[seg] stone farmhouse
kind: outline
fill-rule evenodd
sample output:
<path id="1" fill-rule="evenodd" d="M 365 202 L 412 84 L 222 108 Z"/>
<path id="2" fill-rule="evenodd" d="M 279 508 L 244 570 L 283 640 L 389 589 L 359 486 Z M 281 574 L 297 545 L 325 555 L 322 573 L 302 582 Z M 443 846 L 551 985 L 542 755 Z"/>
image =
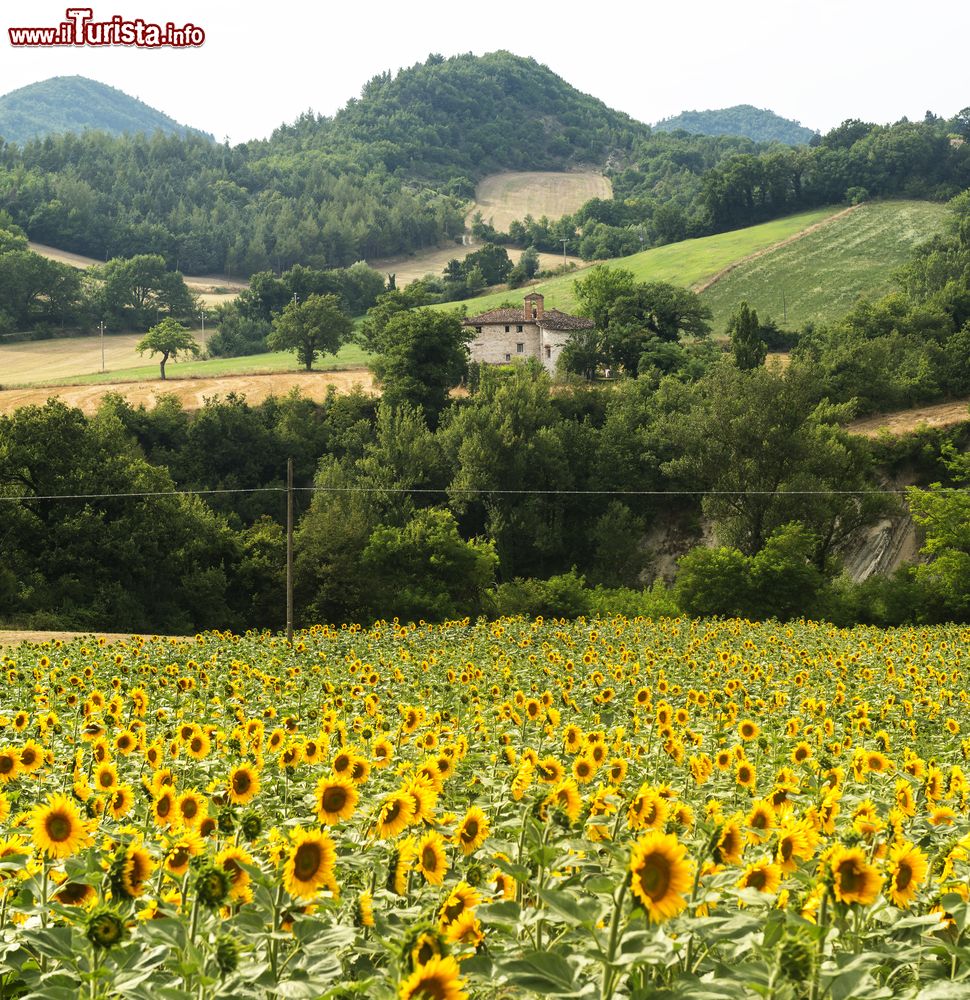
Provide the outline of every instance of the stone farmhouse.
<path id="1" fill-rule="evenodd" d="M 506 364 L 516 359 L 537 358 L 550 373 L 554 372 L 560 354 L 573 331 L 591 329 L 594 325 L 591 320 L 570 315 L 555 309 L 544 310 L 544 296 L 534 292 L 525 296 L 523 309 L 509 308 L 493 310 L 466 318 L 462 325 L 475 329 L 475 337 L 469 344 L 471 360 L 488 364 Z"/>

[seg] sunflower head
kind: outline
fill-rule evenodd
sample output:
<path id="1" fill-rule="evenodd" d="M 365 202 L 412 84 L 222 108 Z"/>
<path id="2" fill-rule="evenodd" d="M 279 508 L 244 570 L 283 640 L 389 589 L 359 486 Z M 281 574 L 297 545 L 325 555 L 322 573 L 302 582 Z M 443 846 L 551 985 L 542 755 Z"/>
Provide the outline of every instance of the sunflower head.
<path id="1" fill-rule="evenodd" d="M 649 831 L 632 849 L 630 865 L 631 889 L 634 896 L 644 908 L 651 921 L 658 922 L 671 918 L 683 910 L 687 903 L 685 893 L 689 890 L 693 869 L 692 863 L 685 860 L 686 848 L 679 843 L 675 835 Z"/>
<path id="2" fill-rule="evenodd" d="M 196 893 L 200 902 L 210 909 L 215 909 L 222 905 L 228 896 L 231 886 L 229 873 L 219 865 L 208 863 L 198 871 L 195 880 Z"/>
<path id="3" fill-rule="evenodd" d="M 86 935 L 89 941 L 97 948 L 106 950 L 122 942 L 127 935 L 127 928 L 121 916 L 114 908 L 107 906 L 100 906 L 91 912 L 86 923 Z"/>

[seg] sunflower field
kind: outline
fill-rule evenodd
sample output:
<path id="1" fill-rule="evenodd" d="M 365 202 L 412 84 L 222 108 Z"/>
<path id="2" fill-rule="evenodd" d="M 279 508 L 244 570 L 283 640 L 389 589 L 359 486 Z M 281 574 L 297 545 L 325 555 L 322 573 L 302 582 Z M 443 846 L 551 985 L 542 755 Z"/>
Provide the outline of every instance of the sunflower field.
<path id="1" fill-rule="evenodd" d="M 970 996 L 970 822 L 969 630 L 965 627 L 840 630 L 826 624 L 619 618 L 604 620 L 503 620 L 309 629 L 288 642 L 266 633 L 50 642 L 0 650 L 0 998 L 187 1000 L 214 998 L 505 1000 L 513 998 L 909 998 L 925 1000 Z"/>

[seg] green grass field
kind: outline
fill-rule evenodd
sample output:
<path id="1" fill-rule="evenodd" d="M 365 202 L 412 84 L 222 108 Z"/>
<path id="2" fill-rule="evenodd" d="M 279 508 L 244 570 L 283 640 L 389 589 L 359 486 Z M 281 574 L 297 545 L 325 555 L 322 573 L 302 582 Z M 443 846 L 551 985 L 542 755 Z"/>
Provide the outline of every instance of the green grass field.
<path id="1" fill-rule="evenodd" d="M 632 256 L 601 262 L 614 267 L 621 267 L 630 271 L 641 281 L 664 281 L 687 286 L 699 284 L 742 257 L 774 245 L 839 212 L 839 207 L 828 207 L 788 217 L 748 228 L 654 248 Z M 537 283 L 534 289 L 544 295 L 546 308 L 556 308 L 569 312 L 577 307 L 573 284 L 584 272 L 580 271 Z M 519 304 L 530 287 L 495 292 L 462 301 L 470 315 L 498 307 L 503 301 L 512 300 Z M 455 302 L 435 308 L 455 308 Z"/>
<path id="2" fill-rule="evenodd" d="M 721 335 L 734 308 L 743 299 L 763 318 L 770 316 L 787 329 L 796 329 L 809 322 L 833 321 L 848 312 L 860 296 L 877 297 L 892 290 L 892 272 L 910 257 L 915 247 L 939 231 L 946 211 L 943 205 L 922 201 L 889 201 L 864 205 L 849 214 L 796 241 L 740 265 L 701 294 L 702 301 L 712 309 L 714 332 Z"/>
<path id="3" fill-rule="evenodd" d="M 292 351 L 268 353 L 231 358 L 217 358 L 209 360 L 167 363 L 166 375 L 170 379 L 294 371 L 301 370 Z M 52 380 L 38 380 L 31 382 L 9 383 L 8 388 L 36 385 L 82 385 L 159 379 L 159 366 L 157 362 L 130 368 L 114 370 L 103 373 L 81 375 Z M 343 345 L 336 355 L 323 355 L 314 364 L 314 370 L 336 370 L 360 367 L 369 363 L 371 355 L 355 343 Z"/>

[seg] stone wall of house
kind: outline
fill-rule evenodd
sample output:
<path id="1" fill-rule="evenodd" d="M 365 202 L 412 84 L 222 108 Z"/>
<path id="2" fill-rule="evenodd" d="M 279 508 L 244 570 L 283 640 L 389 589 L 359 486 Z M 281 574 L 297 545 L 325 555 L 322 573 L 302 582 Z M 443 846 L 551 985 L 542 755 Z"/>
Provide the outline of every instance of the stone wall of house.
<path id="1" fill-rule="evenodd" d="M 543 365 L 551 374 L 555 373 L 560 354 L 571 336 L 570 331 L 553 330 L 543 329 L 541 332 L 540 359 Z"/>
<path id="2" fill-rule="evenodd" d="M 540 349 L 540 331 L 535 323 L 522 323 L 522 332 L 517 332 L 517 323 L 505 324 L 483 324 L 480 331 L 469 344 L 471 360 L 491 364 L 501 364 L 518 359 L 523 360 L 528 357 L 541 358 Z M 523 349 L 520 354 L 517 349 L 517 344 L 523 344 Z"/>

